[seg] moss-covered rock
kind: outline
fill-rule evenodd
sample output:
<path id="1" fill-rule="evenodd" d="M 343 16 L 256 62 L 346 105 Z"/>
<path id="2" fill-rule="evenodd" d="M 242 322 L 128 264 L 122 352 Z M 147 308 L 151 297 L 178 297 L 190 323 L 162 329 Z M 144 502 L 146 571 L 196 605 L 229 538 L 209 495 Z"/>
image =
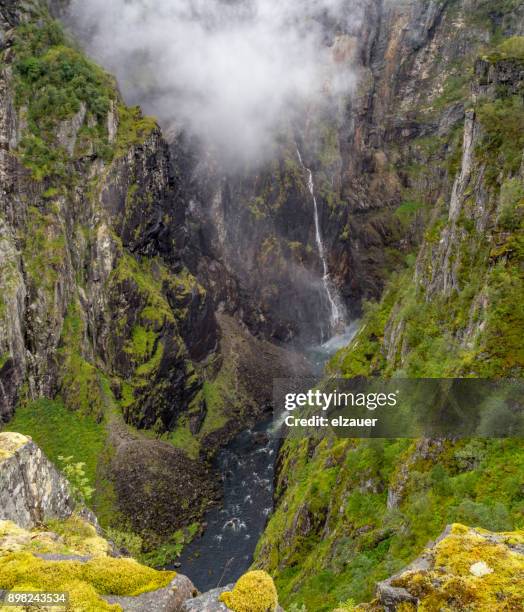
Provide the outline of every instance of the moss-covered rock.
<path id="1" fill-rule="evenodd" d="M 226 604 L 228 608 L 234 612 L 275 612 L 278 604 L 278 595 L 273 580 L 266 572 L 257 570 L 249 572 L 240 578 L 234 587 L 232 591 L 223 593 L 219 599 Z"/>
<path id="2" fill-rule="evenodd" d="M 81 612 L 89 612 L 93 610 L 115 610 L 129 609 L 125 606 L 139 600 L 140 594 L 147 594 L 153 608 L 156 600 L 167 600 L 174 589 L 166 590 L 176 577 L 175 572 L 161 572 L 142 565 L 130 558 L 117 558 L 110 556 L 113 550 L 111 545 L 99 535 L 93 526 L 77 515 L 65 521 L 54 520 L 31 530 L 24 529 L 10 521 L 0 521 L 0 589 L 19 591 L 45 590 L 69 592 L 71 609 Z M 184 598 L 190 597 L 194 590 L 192 584 L 186 579 L 177 586 L 184 586 L 179 595 Z M 119 601 L 108 603 L 106 599 L 114 599 Z"/>
<path id="3" fill-rule="evenodd" d="M 422 556 L 400 573 L 379 585 L 377 591 L 377 600 L 368 606 L 360 606 L 356 609 L 381 610 L 395 609 L 406 611 L 413 610 L 430 611 L 443 609 L 458 610 L 520 610 L 524 594 L 522 586 L 524 578 L 524 531 L 493 533 L 485 530 L 469 528 L 459 524 L 454 524 L 446 529 L 443 535 L 424 552 Z"/>

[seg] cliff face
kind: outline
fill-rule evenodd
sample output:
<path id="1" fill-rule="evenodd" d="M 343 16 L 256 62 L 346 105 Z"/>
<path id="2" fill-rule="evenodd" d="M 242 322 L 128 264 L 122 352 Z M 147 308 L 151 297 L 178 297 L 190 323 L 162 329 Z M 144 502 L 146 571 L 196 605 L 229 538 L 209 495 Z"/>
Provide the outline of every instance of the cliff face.
<path id="1" fill-rule="evenodd" d="M 383 298 L 365 308 L 361 333 L 329 366 L 338 375 L 481 376 L 519 375 L 522 370 L 522 323 L 523 73 L 524 13 L 520 2 L 473 0 L 355 1 L 361 21 L 354 29 L 328 23 L 325 35 L 339 61 L 358 76 L 358 88 L 344 109 L 309 117 L 282 136 L 275 159 L 256 172 L 227 173 L 179 134 L 165 142 L 155 122 L 122 102 L 113 79 L 83 56 L 50 18 L 44 2 L 0 2 L 0 421 L 15 417 L 15 426 L 37 432 L 53 460 L 64 447 L 88 463 L 89 479 L 97 489 L 94 502 L 105 524 L 118 527 L 121 539 L 138 532 L 150 541 L 169 537 L 176 544 L 188 534 L 175 531 L 198 521 L 217 490 L 206 459 L 241 428 L 259 418 L 271 400 L 270 381 L 292 367 L 304 373 L 306 366 L 290 353 L 262 339 L 318 341 L 329 312 L 322 278 L 308 168 L 312 178 L 331 276 L 352 315 L 361 314 L 362 298 Z M 276 575 L 285 600 L 320 611 L 345 600 L 370 598 L 374 583 L 403 567 L 445 524 L 458 520 L 504 531 L 515 527 L 520 509 L 518 471 L 523 452 L 519 442 L 322 442 L 288 441 L 281 452 L 277 491 L 278 508 L 259 547 L 257 563 Z"/>
<path id="2" fill-rule="evenodd" d="M 350 346 L 336 355 L 328 366 L 330 376 L 484 377 L 521 376 L 524 360 L 519 334 L 524 318 L 521 306 L 524 167 L 523 37 L 522 7 L 515 3 L 493 8 L 484 3 L 426 3 L 385 5 L 374 53 L 379 72 L 372 111 L 382 117 L 387 131 L 374 134 L 404 201 L 393 211 L 408 235 L 421 241 L 417 250 L 406 243 L 407 259 L 387 283 L 381 302 L 365 306 L 361 330 Z M 376 582 L 399 570 L 448 524 L 457 521 L 494 530 L 513 529 L 521 524 L 517 490 L 510 484 L 522 468 L 523 445 L 519 440 L 445 441 L 352 441 L 327 438 L 320 441 L 286 441 L 280 454 L 276 511 L 257 549 L 257 564 L 275 574 L 284 600 L 316 610 L 329 610 L 350 598 L 356 603 L 372 597 Z M 356 122 L 356 133 L 366 131 L 367 123 Z M 395 114 L 379 110 L 392 102 Z M 402 609 L 409 609 L 414 600 L 407 598 Z"/>
<path id="3" fill-rule="evenodd" d="M 1 204 L 2 300 L 0 313 L 1 373 L 0 378 L 2 419 L 10 418 L 25 381 L 29 397 L 54 395 L 59 389 L 74 408 L 99 417 L 112 392 L 126 397 L 126 420 L 139 426 L 171 428 L 176 417 L 172 406 L 185 411 L 201 385 L 190 361 L 204 357 L 216 344 L 216 327 L 209 298 L 183 265 L 185 210 L 177 195 L 177 179 L 168 150 L 155 123 L 122 104 L 111 78 L 74 51 L 37 2 L 19 10 L 2 2 L 1 161 Z M 77 71 L 77 82 L 69 80 L 68 73 Z M 43 25 L 34 25 L 40 13 Z"/>
<path id="4" fill-rule="evenodd" d="M 0 2 L 0 422 L 13 424 L 35 437 L 54 461 L 62 454 L 88 463 L 89 483 L 96 488 L 94 504 L 104 523 L 163 537 L 199 519 L 210 501 L 216 498 L 216 479 L 207 461 L 217 449 L 266 411 L 274 372 L 296 366 L 304 372 L 305 364 L 291 353 L 254 338 L 237 320 L 223 316 L 219 327 L 215 313 L 223 301 L 233 313 L 243 304 L 237 282 L 212 253 L 202 250 L 192 218 L 188 218 L 189 193 L 186 169 L 188 162 L 181 143 L 166 144 L 155 121 L 123 103 L 113 78 L 86 58 L 48 13 L 59 14 L 64 2 L 26 2 Z"/>
<path id="5" fill-rule="evenodd" d="M 7 423 L 18 405 L 30 418 L 21 425 L 24 432 L 37 436 L 55 462 L 60 453 L 88 463 L 90 484 L 96 487 L 95 506 L 105 508 L 104 523 L 126 523 L 131 512 L 135 528 L 169 533 L 198 516 L 216 494 L 208 467 L 165 443 L 142 439 L 126 426 L 154 429 L 157 435 L 175 428 L 180 416 L 206 415 L 202 373 L 195 368 L 218 348 L 218 334 L 212 299 L 183 263 L 187 239 L 185 206 L 175 164 L 155 122 L 123 104 L 112 78 L 82 56 L 49 15 L 45 3 L 0 2 L 0 421 Z M 136 509 L 125 487 L 134 470 L 164 484 L 173 472 L 191 476 L 198 499 L 189 512 L 172 507 L 170 497 L 160 495 L 155 503 Z M 38 398 L 58 399 L 44 418 Z M 133 464 L 123 459 L 132 451 Z"/>
<path id="6" fill-rule="evenodd" d="M 459 156 L 471 73 L 477 53 L 494 35 L 509 36 L 522 31 L 522 9 L 517 1 L 495 9 L 481 1 L 390 2 L 379 0 L 365 0 L 351 3 L 357 25 L 349 26 L 341 22 L 326 25 L 326 40 L 336 61 L 356 77 L 356 90 L 339 108 L 333 99 L 322 113 L 318 108 L 281 133 L 274 159 L 255 171 L 228 172 L 204 150 L 193 151 L 194 163 L 186 165 L 187 190 L 204 249 L 222 262 L 239 283 L 241 300 L 228 302 L 222 290 L 224 307 L 236 309 L 253 329 L 280 340 L 298 337 L 304 342 L 318 341 L 330 310 L 320 281 L 323 273 L 316 242 L 313 204 L 305 165 L 312 170 L 329 271 L 351 315 L 360 315 L 362 300 L 379 298 L 392 271 L 398 269 L 421 241 L 424 226 L 436 202 L 450 198 L 455 171 L 453 155 Z M 297 147 L 305 163 L 300 164 Z"/>

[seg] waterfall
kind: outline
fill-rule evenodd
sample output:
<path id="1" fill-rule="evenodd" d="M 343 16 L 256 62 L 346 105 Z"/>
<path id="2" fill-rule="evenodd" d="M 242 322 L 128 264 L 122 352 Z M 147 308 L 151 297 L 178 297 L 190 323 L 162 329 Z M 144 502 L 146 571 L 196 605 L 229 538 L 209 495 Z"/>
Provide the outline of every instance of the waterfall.
<path id="1" fill-rule="evenodd" d="M 315 187 L 313 173 L 304 163 L 299 149 L 297 145 L 297 155 L 302 168 L 306 171 L 308 178 L 308 188 L 311 195 L 314 209 L 315 233 L 318 252 L 323 268 L 323 284 L 330 308 L 330 332 L 335 333 L 340 331 L 345 327 L 346 321 L 345 314 L 345 310 L 335 285 L 332 280 L 329 272 L 329 268 L 322 236 L 319 215 L 318 204 L 315 192 Z"/>

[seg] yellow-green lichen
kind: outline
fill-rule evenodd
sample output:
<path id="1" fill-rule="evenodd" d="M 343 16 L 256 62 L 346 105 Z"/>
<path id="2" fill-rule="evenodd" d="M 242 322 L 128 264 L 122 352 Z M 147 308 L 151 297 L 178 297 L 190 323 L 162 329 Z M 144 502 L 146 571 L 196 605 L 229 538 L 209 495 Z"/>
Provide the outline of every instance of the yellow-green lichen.
<path id="1" fill-rule="evenodd" d="M 488 612 L 492 610 L 520 610 L 524 594 L 522 585 L 524 580 L 524 555 L 510 545 L 524 543 L 524 531 L 494 534 L 482 529 L 472 529 L 455 523 L 448 535 L 437 544 L 431 553 L 433 561 L 432 569 L 428 571 L 413 571 L 407 572 L 394 581 L 393 585 L 405 588 L 413 595 L 419 599 L 419 610 L 423 612 L 444 609 L 468 609 Z"/>
<path id="2" fill-rule="evenodd" d="M 0 435 L 0 461 L 1 461 L 10 457 L 18 450 L 31 440 L 19 433 L 3 432 Z"/>
<path id="3" fill-rule="evenodd" d="M 240 578 L 232 591 L 223 593 L 220 598 L 223 603 L 234 612 L 274 612 L 278 604 L 278 597 L 275 585 L 271 577 L 264 571 L 257 570 L 249 572 Z"/>

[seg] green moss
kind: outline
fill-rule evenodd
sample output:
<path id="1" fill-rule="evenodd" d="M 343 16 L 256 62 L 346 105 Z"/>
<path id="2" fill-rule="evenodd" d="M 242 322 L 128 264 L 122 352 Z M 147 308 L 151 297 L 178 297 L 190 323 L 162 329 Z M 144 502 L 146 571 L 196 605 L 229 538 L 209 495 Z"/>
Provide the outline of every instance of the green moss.
<path id="1" fill-rule="evenodd" d="M 151 356 L 155 345 L 156 335 L 153 331 L 148 330 L 141 326 L 134 326 L 132 333 L 132 338 L 126 349 L 130 354 L 140 359 L 144 359 Z"/>
<path id="2" fill-rule="evenodd" d="M 145 302 L 142 314 L 144 320 L 152 324 L 162 325 L 167 321 L 174 322 L 174 314 L 162 291 L 162 283 L 169 278 L 169 273 L 159 262 L 148 260 L 138 260 L 126 253 L 122 253 L 118 266 L 112 275 L 111 282 L 117 285 L 127 282 L 133 282 Z"/>
<path id="3" fill-rule="evenodd" d="M 134 145 L 141 144 L 149 137 L 151 133 L 157 129 L 157 124 L 155 119 L 151 117 L 143 117 L 140 107 L 127 107 L 121 104 L 118 107 L 118 112 L 119 124 L 117 138 L 117 154 L 121 155 L 126 154 L 130 147 Z"/>
<path id="4" fill-rule="evenodd" d="M 477 116 L 483 128 L 483 136 L 476 153 L 487 164 L 486 177 L 489 184 L 494 185 L 499 185 L 500 178 L 508 175 L 515 174 L 519 170 L 522 159 L 522 151 L 524 147 L 524 100 L 519 95 L 481 103 L 477 110 Z"/>
<path id="5" fill-rule="evenodd" d="M 161 572 L 142 566 L 132 559 L 118 559 L 106 557 L 97 557 L 85 563 L 70 561 L 46 561 L 24 552 L 3 556 L 0 560 L 0 588 L 8 590 L 27 588 L 51 591 L 70 591 L 71 603 L 77 609 L 97 609 L 118 610 L 119 606 L 108 606 L 99 595 L 135 596 L 142 593 L 166 587 L 176 574 L 172 572 Z"/>
<path id="6" fill-rule="evenodd" d="M 498 609 L 517 610 L 522 602 L 522 591 L 519 576 L 524 570 L 524 560 L 522 555 L 508 547 L 508 543 L 520 544 L 524 543 L 524 532 L 494 534 L 480 530 L 473 530 L 456 523 L 449 534 L 437 544 L 431 555 L 435 567 L 430 570 L 407 572 L 393 581 L 394 586 L 403 587 L 419 599 L 417 610 L 428 611 L 435 610 L 450 606 L 454 609 L 494 610 Z M 477 566 L 482 573 L 478 576 L 475 572 Z"/>
<path id="7" fill-rule="evenodd" d="M 107 541 L 98 534 L 95 527 L 81 518 L 77 515 L 73 515 L 65 520 L 47 520 L 45 528 L 60 536 L 60 541 L 68 552 L 81 555 L 91 555 L 96 556 L 109 554 L 110 547 Z"/>
<path id="8" fill-rule="evenodd" d="M 102 375 L 83 355 L 85 340 L 85 329 L 79 305 L 74 301 L 70 306 L 64 321 L 60 346 L 58 353 L 61 360 L 60 384 L 62 397 L 69 408 L 91 416 L 99 421 L 103 419 L 109 399 L 106 395 L 107 389 L 103 390 L 102 381 Z"/>
<path id="9" fill-rule="evenodd" d="M 278 602 L 278 598 L 276 589 L 272 579 L 266 572 L 260 571 L 253 571 L 246 574 L 240 578 L 231 592 L 225 592 L 220 596 L 220 600 L 226 604 L 226 606 L 234 612 L 275 612 Z"/>

